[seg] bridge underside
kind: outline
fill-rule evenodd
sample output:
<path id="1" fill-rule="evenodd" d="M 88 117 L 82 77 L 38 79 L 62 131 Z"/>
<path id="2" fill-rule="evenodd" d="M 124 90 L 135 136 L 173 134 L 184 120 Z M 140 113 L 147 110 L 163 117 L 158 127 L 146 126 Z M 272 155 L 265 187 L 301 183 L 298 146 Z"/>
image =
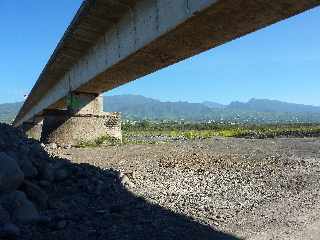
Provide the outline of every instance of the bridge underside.
<path id="1" fill-rule="evenodd" d="M 14 122 L 15 127 L 48 110 L 59 110 L 68 108 L 68 97 L 75 92 L 94 94 L 99 94 L 163 68 L 232 40 L 319 5 L 320 0 L 221 0 L 125 0 L 121 1 L 101 0 L 86 0 L 82 5 L 77 14 L 58 45 Z"/>
<path id="2" fill-rule="evenodd" d="M 102 96 L 96 94 L 78 93 L 74 93 L 68 97 L 68 109 L 46 109 L 42 114 L 35 117 L 30 121 L 24 122 L 21 127 L 28 137 L 36 139 L 46 143 L 55 143 L 60 146 L 69 145 L 78 146 L 82 144 L 95 144 L 96 141 L 109 140 L 120 142 L 122 141 L 121 126 L 121 117 L 119 113 L 109 113 L 103 112 L 103 100 Z"/>

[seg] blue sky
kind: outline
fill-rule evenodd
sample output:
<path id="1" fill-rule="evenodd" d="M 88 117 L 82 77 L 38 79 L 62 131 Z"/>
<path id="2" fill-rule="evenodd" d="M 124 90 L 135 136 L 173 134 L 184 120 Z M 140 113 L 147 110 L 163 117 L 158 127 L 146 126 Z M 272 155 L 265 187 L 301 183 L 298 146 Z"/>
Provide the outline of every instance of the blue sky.
<path id="1" fill-rule="evenodd" d="M 320 106 L 320 9 L 319 7 L 299 15 L 206 52 L 111 91 L 106 95 L 125 94 L 138 94 L 166 101 L 181 101 L 200 102 L 206 100 L 227 103 L 234 100 L 246 101 L 252 98 L 265 98 L 276 99 L 291 102 L 316 105 Z M 0 7 L 1 12 L 0 19 L 1 36 L 0 53 L 0 103 L 19 101 L 23 100 L 23 95 L 29 92 L 82 1 L 78 0 L 67 1 L 21 0 L 0 0 Z"/>

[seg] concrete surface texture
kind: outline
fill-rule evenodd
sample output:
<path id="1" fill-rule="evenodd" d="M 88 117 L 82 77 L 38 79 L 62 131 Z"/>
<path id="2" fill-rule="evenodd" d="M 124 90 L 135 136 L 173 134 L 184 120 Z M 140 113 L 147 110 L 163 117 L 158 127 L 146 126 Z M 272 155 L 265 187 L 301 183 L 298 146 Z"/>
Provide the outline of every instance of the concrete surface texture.
<path id="1" fill-rule="evenodd" d="M 103 99 L 101 95 L 75 92 L 67 96 L 64 109 L 48 109 L 40 116 L 35 117 L 30 121 L 24 122 L 21 127 L 23 131 L 28 137 L 48 143 L 55 143 L 59 145 L 78 145 L 81 143 L 86 143 L 93 142 L 102 137 L 112 137 L 122 141 L 121 126 L 121 118 L 120 113 L 109 113 L 103 112 Z"/>
<path id="2" fill-rule="evenodd" d="M 47 64 L 14 122 L 15 126 L 20 125 L 42 111 L 49 108 L 57 108 L 66 101 L 67 96 L 74 91 L 93 93 L 101 93 L 109 90 L 204 51 L 304 11 L 319 5 L 320 0 L 271 0 L 267 1 L 255 0 L 241 0 L 237 1 L 229 0 L 143 0 L 139 1 L 133 0 L 114 1 L 96 0 L 85 0 Z"/>
<path id="3" fill-rule="evenodd" d="M 97 115 L 103 112 L 103 98 L 101 95 L 85 93 L 78 93 L 76 92 L 69 95 L 66 104 L 69 111 L 75 114 L 93 114 Z"/>
<path id="4" fill-rule="evenodd" d="M 82 143 L 92 142 L 98 139 L 98 138 L 107 136 L 116 138 L 122 141 L 121 128 L 121 118 L 119 113 L 105 113 L 101 112 L 99 115 L 85 114 L 69 114 L 65 111 L 50 111 L 46 113 L 43 126 L 41 140 L 46 143 L 55 143 L 62 146 L 67 145 L 78 145 Z"/>
<path id="5" fill-rule="evenodd" d="M 30 138 L 37 140 L 40 140 L 41 138 L 42 129 L 43 125 L 43 121 L 39 122 L 27 122 L 23 123 L 21 127 L 23 132 Z"/>

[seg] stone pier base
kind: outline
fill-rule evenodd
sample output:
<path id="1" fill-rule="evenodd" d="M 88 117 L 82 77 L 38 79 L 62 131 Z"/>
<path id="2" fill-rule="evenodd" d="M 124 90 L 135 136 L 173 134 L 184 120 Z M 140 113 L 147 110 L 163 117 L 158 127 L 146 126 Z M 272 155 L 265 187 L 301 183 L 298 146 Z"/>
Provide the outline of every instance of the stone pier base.
<path id="1" fill-rule="evenodd" d="M 92 114 L 71 114 L 66 111 L 53 110 L 55 111 L 48 111 L 45 115 L 43 124 L 42 135 L 41 140 L 46 143 L 55 143 L 59 145 L 71 145 L 75 146 L 81 143 L 86 142 L 93 142 L 99 138 L 107 136 L 116 138 L 122 141 L 121 126 L 121 118 L 120 113 L 108 113 L 102 112 L 96 115 Z"/>
<path id="2" fill-rule="evenodd" d="M 22 124 L 21 128 L 23 132 L 27 135 L 27 137 L 40 141 L 42 133 L 43 121 L 39 121 L 41 122 L 26 122 Z"/>

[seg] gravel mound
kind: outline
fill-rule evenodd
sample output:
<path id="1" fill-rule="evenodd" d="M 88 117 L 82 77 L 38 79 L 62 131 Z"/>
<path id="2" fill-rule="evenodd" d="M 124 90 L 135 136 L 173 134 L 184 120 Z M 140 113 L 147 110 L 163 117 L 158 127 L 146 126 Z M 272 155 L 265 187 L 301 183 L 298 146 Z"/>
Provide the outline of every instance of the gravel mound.
<path id="1" fill-rule="evenodd" d="M 219 239 L 236 240 L 241 238 L 254 240 L 269 239 L 313 239 L 304 237 L 309 234 L 316 235 L 319 228 L 320 194 L 319 188 L 320 156 L 320 139 L 270 139 L 266 140 L 221 138 L 154 145 L 129 145 L 99 148 L 82 148 L 59 147 L 55 144 L 45 145 L 27 138 L 19 130 L 4 124 L 0 124 L 0 239 L 43 240 L 75 239 L 79 240 L 108 239 Z M 236 234 L 237 238 L 225 232 Z"/>
<path id="2" fill-rule="evenodd" d="M 17 239 L 26 240 L 75 239 L 79 240 L 90 239 L 228 239 L 232 240 L 239 239 L 227 234 L 220 232 L 208 225 L 199 223 L 193 219 L 182 214 L 175 213 L 134 194 L 131 190 L 137 187 L 125 173 L 109 168 L 96 167 L 85 163 L 73 163 L 68 160 L 56 157 L 45 151 L 49 148 L 57 149 L 55 145 L 46 146 L 28 138 L 19 130 L 5 124 L 0 124 L 0 239 Z"/>
<path id="3" fill-rule="evenodd" d="M 47 191 L 42 187 L 53 185 L 56 181 L 61 180 L 61 172 L 68 172 L 70 167 L 68 162 L 53 158 L 44 150 L 43 145 L 36 141 L 27 138 L 20 130 L 5 124 L 0 124 L 0 238 L 18 238 L 21 232 L 19 225 L 37 224 L 49 221 L 47 216 L 41 214 L 42 211 L 48 208 L 49 202 L 49 197 Z M 64 178 L 68 177 L 65 173 Z"/>

